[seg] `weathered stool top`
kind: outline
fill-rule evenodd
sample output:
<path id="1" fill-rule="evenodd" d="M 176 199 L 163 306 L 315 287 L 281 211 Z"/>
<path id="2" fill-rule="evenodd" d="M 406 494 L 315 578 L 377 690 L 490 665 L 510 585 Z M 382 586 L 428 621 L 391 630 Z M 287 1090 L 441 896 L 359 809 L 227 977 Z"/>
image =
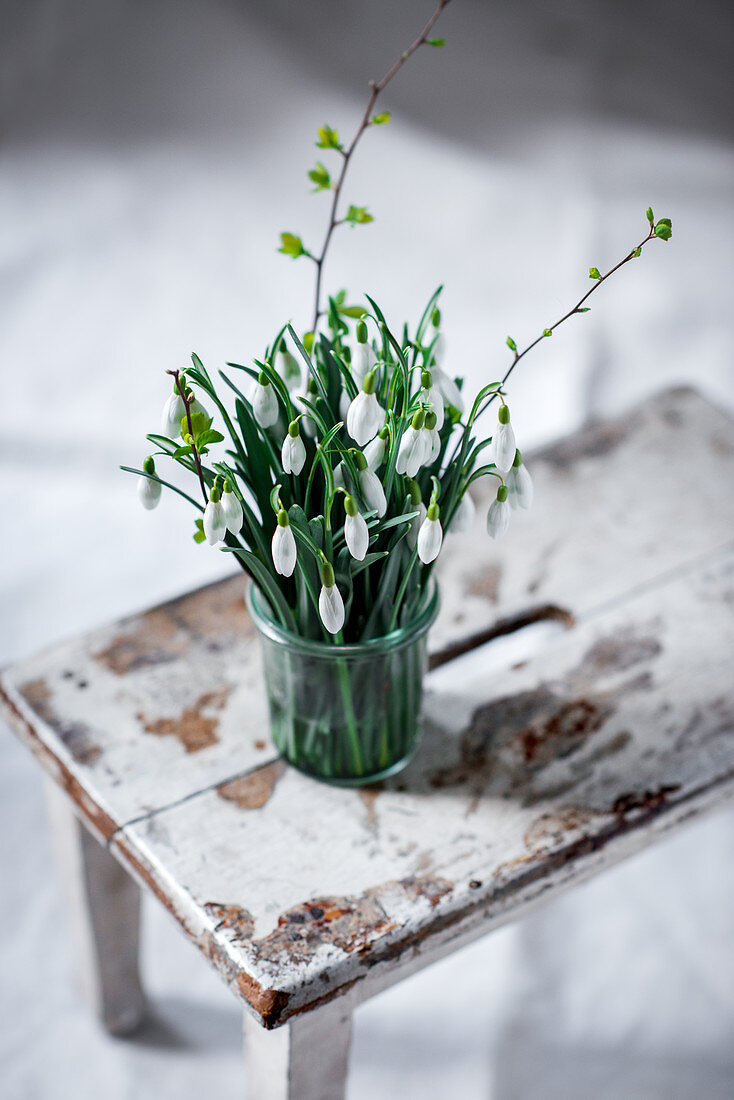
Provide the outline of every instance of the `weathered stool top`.
<path id="1" fill-rule="evenodd" d="M 553 634 L 534 655 L 498 671 L 482 649 L 428 675 L 425 740 L 403 774 L 360 792 L 313 783 L 278 760 L 270 743 L 257 644 L 243 602 L 241 574 L 20 662 L 2 673 L 0 698 L 9 720 L 49 773 L 65 788 L 90 828 L 136 876 L 153 890 L 236 992 L 269 1028 L 349 988 L 374 988 L 525 910 L 536 899 L 595 872 L 734 792 L 734 492 L 734 424 L 691 391 L 675 390 L 649 400 L 632 413 L 586 430 L 527 459 L 536 483 L 536 508 L 515 518 L 509 537 L 497 546 L 482 536 L 450 540 L 441 567 L 443 607 L 431 647 L 444 658 L 496 622 L 549 617 L 575 624 Z"/>

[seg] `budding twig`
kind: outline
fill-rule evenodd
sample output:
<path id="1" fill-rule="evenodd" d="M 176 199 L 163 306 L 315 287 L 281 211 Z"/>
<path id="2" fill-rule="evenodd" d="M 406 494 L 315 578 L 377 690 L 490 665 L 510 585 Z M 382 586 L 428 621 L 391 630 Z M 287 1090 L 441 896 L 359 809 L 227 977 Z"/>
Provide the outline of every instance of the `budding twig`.
<path id="1" fill-rule="evenodd" d="M 320 254 L 312 257 L 316 266 L 315 300 L 312 330 L 315 334 L 319 318 L 323 312 L 320 308 L 321 285 L 324 263 L 334 229 L 342 222 L 337 217 L 337 211 L 343 185 L 351 158 L 362 135 L 370 124 L 370 116 L 379 95 L 411 56 L 423 45 L 428 43 L 428 35 L 450 0 L 439 0 L 438 6 L 420 33 L 410 46 L 403 52 L 379 82 L 369 81 L 370 95 L 363 115 L 357 130 L 350 144 L 342 153 L 342 162 L 340 172 L 334 190 L 327 231 Z"/>
<path id="2" fill-rule="evenodd" d="M 187 398 L 186 393 L 180 378 L 180 370 L 166 372 L 174 377 L 175 384 L 181 398 L 185 406 L 188 431 L 194 464 L 197 472 L 204 499 L 205 505 L 209 502 L 209 498 L 203 474 L 200 458 L 195 443 L 190 408 L 190 404 L 193 399 L 193 394 L 190 400 Z"/>

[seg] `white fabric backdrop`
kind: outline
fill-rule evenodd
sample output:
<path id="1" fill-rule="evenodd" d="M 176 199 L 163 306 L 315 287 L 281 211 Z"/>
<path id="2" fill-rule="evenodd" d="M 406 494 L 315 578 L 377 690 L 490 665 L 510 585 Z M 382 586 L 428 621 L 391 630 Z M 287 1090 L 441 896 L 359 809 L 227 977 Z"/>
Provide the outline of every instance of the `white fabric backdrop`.
<path id="1" fill-rule="evenodd" d="M 0 658 L 5 660 L 225 573 L 227 564 L 189 540 L 190 518 L 175 499 L 144 515 L 118 462 L 139 462 L 167 391 L 162 370 L 183 364 L 193 349 L 211 366 L 256 355 L 286 316 L 307 323 L 311 272 L 274 252 L 281 228 L 321 237 L 326 200 L 304 187 L 315 127 L 327 121 L 347 131 L 361 111 L 363 81 L 383 70 L 431 5 L 313 1 L 242 4 L 185 0 L 37 0 L 23 5 L 1 4 L 0 303 L 2 573 Z M 663 385 L 689 381 L 734 412 L 730 339 L 733 159 L 726 60 L 732 20 L 714 0 L 689 10 L 651 1 L 629 10 L 598 1 L 545 8 L 456 1 L 445 17 L 446 51 L 420 55 L 386 98 L 395 121 L 365 139 L 347 194 L 376 213 L 376 223 L 338 237 L 326 281 L 375 294 L 392 317 L 414 316 L 440 280 L 453 365 L 476 384 L 498 374 L 506 333 L 527 341 L 578 298 L 590 264 L 607 267 L 643 234 L 647 202 L 674 219 L 675 241 L 658 245 L 595 297 L 593 311 L 560 331 L 526 362 L 513 383 L 513 417 L 524 448 L 561 434 L 593 415 L 616 412 Z M 730 1097 L 734 1092 L 734 1006 L 732 814 L 719 814 L 376 1000 L 358 1012 L 350 1098 L 595 1098 Z M 51 865 L 36 765 L 8 734 L 0 739 L 0 813 L 2 817 L 0 1071 L 8 1100 L 79 1100 L 242 1095 L 238 1007 L 154 904 L 146 905 L 145 966 L 158 1015 L 134 1042 L 103 1037 L 78 1006 L 68 982 L 70 963 Z"/>

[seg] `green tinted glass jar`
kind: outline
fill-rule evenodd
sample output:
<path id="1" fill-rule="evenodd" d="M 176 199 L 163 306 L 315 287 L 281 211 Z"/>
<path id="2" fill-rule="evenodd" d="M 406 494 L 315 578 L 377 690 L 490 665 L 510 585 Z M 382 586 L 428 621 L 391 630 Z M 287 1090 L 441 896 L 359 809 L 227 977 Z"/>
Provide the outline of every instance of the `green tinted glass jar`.
<path id="1" fill-rule="evenodd" d="M 340 785 L 358 786 L 382 779 L 401 770 L 409 760 L 419 740 L 423 681 L 427 665 L 427 635 L 439 609 L 438 589 L 433 582 L 418 614 L 409 625 L 361 644 L 335 645 L 305 639 L 286 630 L 274 621 L 267 604 L 254 584 L 248 585 L 247 604 L 261 640 L 265 678 L 270 710 L 272 740 L 280 754 L 291 764 L 310 776 Z"/>

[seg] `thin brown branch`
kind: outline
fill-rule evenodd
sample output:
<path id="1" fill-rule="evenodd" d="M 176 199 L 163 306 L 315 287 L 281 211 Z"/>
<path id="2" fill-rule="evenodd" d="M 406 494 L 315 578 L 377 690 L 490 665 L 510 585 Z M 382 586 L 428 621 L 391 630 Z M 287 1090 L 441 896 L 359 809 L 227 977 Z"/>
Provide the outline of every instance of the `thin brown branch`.
<path id="1" fill-rule="evenodd" d="M 411 56 L 423 45 L 427 43 L 430 32 L 450 0 L 439 0 L 438 6 L 416 38 L 378 82 L 369 81 L 370 95 L 364 112 L 355 135 L 347 148 L 342 150 L 342 162 L 340 172 L 334 190 L 329 216 L 329 223 L 319 257 L 311 256 L 316 265 L 315 297 L 312 330 L 315 334 L 319 318 L 322 314 L 320 306 L 322 275 L 326 256 L 334 230 L 343 220 L 337 219 L 337 210 L 345 178 L 353 153 L 364 132 L 369 126 L 372 112 L 379 95 Z"/>

